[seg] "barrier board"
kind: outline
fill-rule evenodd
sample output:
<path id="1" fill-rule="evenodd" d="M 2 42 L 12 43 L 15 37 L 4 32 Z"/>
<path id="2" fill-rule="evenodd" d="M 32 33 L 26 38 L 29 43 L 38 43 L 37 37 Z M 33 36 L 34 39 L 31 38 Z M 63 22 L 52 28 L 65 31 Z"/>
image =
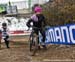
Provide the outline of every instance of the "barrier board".
<path id="1" fill-rule="evenodd" d="M 70 24 L 68 25 L 60 26 L 54 27 L 50 27 L 46 32 L 46 41 L 45 39 L 46 44 L 52 44 L 50 43 L 55 44 L 75 44 L 75 24 Z"/>

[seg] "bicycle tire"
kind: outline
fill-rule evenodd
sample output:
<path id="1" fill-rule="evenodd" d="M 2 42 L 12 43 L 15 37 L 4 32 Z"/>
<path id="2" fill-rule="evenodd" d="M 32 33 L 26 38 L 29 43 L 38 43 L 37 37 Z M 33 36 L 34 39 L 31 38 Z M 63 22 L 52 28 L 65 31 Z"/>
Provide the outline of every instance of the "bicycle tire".
<path id="1" fill-rule="evenodd" d="M 38 45 L 37 38 L 38 40 L 37 36 L 32 36 L 32 39 L 30 39 L 30 52 L 32 52 L 32 56 L 34 56 L 38 48 Z"/>
<path id="2" fill-rule="evenodd" d="M 32 46 L 35 46 L 34 38 L 33 34 L 32 36 L 30 36 L 29 44 L 30 48 L 30 51 L 32 51 Z"/>
<path id="3" fill-rule="evenodd" d="M 29 43 L 29 50 L 32 51 L 33 41 L 30 36 Z"/>

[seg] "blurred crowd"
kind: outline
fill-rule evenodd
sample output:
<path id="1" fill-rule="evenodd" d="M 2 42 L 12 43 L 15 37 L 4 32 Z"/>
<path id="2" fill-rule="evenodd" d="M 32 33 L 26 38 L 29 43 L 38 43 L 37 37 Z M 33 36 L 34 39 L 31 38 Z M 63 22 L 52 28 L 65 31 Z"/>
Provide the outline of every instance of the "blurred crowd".
<path id="1" fill-rule="evenodd" d="M 7 25 L 10 31 L 23 30 L 27 30 L 29 28 L 26 26 L 26 22 L 30 19 L 28 18 L 21 18 L 17 19 L 16 17 L 3 17 L 5 18 L 0 18 L 0 29 L 3 22 L 7 23 Z"/>

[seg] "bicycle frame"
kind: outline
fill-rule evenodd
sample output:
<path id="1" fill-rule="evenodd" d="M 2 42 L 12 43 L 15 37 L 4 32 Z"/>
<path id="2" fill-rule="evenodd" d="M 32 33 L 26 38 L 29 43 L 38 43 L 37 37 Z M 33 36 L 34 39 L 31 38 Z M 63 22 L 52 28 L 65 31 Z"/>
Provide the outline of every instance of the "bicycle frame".
<path id="1" fill-rule="evenodd" d="M 38 35 L 35 33 L 34 33 L 33 29 L 30 35 L 29 42 L 30 40 L 30 52 L 33 44 L 33 43 L 37 43 L 38 39 Z"/>
<path id="2" fill-rule="evenodd" d="M 39 44 L 39 34 L 38 35 L 34 31 L 32 27 L 32 32 L 31 31 L 30 38 L 29 38 L 29 41 L 30 41 L 30 51 L 33 51 L 33 55 L 35 55 L 36 51 L 38 50 L 38 46 L 40 46 L 40 44 Z M 32 47 L 34 48 L 32 49 Z M 34 28 L 37 29 L 37 28 Z M 38 32 L 39 32 L 39 31 Z M 33 47 L 34 46 L 34 47 Z M 33 51 L 34 50 L 34 51 Z"/>
<path id="3" fill-rule="evenodd" d="M 43 42 L 42 41 L 43 38 L 41 32 L 40 34 L 40 30 L 38 30 L 38 35 L 34 32 L 34 28 L 36 29 L 40 29 L 42 28 L 33 27 L 32 26 L 32 31 L 30 35 L 29 42 L 30 40 L 30 51 L 33 51 L 33 56 L 35 53 L 39 48 L 39 46 L 44 46 L 42 47 L 46 48 L 44 45 L 46 44 Z M 32 46 L 34 46 L 34 51 L 32 50 Z"/>

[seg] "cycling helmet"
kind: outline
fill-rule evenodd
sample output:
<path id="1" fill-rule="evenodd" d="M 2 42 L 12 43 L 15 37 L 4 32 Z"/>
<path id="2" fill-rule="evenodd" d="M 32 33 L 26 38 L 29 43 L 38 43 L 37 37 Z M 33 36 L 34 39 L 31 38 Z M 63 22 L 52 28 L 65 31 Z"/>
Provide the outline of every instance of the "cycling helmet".
<path id="1" fill-rule="evenodd" d="M 42 8 L 40 6 L 36 6 L 38 7 L 35 7 L 34 11 L 37 13 L 38 12 L 42 12 Z"/>
<path id="2" fill-rule="evenodd" d="M 2 26 L 7 26 L 7 23 L 4 22 L 3 24 L 2 22 Z"/>

